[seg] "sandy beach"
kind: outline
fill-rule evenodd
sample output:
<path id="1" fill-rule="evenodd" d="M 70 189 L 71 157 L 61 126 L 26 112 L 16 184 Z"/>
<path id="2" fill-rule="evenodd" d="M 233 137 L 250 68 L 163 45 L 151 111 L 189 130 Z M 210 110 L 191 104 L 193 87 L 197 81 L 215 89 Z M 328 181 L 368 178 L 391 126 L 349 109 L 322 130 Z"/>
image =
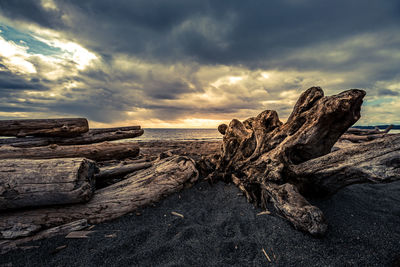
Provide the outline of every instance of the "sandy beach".
<path id="1" fill-rule="evenodd" d="M 400 182 L 374 185 L 368 184 L 349 186 L 329 199 L 314 199 L 309 201 L 321 209 L 329 222 L 329 230 L 324 238 L 316 238 L 296 230 L 285 220 L 275 213 L 271 206 L 271 215 L 257 215 L 262 210 L 249 203 L 236 186 L 221 182 L 211 185 L 201 180 L 192 187 L 172 195 L 153 206 L 147 207 L 112 221 L 96 225 L 86 239 L 66 239 L 63 235 L 26 244 L 26 250 L 16 250 L 0 256 L 0 266 L 189 266 L 374 266 L 398 266 L 400 262 Z M 141 144 L 143 153 L 153 154 L 158 150 L 174 149 L 179 155 L 182 151 L 192 156 L 201 152 L 218 150 L 219 142 L 177 142 L 157 143 L 149 142 Z M 56 250 L 61 245 L 66 248 Z"/>

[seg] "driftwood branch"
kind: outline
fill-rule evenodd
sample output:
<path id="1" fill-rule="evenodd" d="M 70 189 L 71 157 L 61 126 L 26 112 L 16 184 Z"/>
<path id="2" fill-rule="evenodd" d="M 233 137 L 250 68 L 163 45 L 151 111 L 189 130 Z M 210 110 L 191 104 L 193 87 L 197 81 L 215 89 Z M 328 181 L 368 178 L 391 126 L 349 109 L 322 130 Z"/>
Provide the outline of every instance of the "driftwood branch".
<path id="1" fill-rule="evenodd" d="M 112 141 L 117 140 L 137 137 L 142 135 L 144 131 L 138 126 L 131 126 L 129 127 L 110 128 L 96 129 L 91 129 L 87 132 L 81 135 L 72 138 L 50 137 L 37 137 L 15 138 L 0 139 L 0 145 L 7 145 L 15 147 L 32 147 L 45 146 L 53 144 L 62 145 L 79 145 L 97 143 L 107 141 Z"/>
<path id="2" fill-rule="evenodd" d="M 19 148 L 8 146 L 4 146 L 0 147 L 0 159 L 20 158 L 37 159 L 64 158 L 84 157 L 90 159 L 97 161 L 116 159 L 123 159 L 129 157 L 136 157 L 139 153 L 139 148 L 136 143 L 131 143 L 127 142 L 121 143 L 112 143 L 105 142 L 101 143 L 84 145 L 77 145 L 65 146 L 51 145 L 43 147 Z"/>
<path id="3" fill-rule="evenodd" d="M 83 204 L 67 205 L 58 207 L 40 208 L 32 210 L 6 212 L 2 214 L 0 222 L 0 239 L 7 239 L 28 236 L 45 229 L 81 219 L 85 219 L 90 223 L 97 223 L 116 218 L 143 206 L 153 203 L 170 194 L 180 190 L 186 185 L 195 182 L 198 177 L 198 172 L 193 161 L 187 157 L 177 156 L 173 156 L 154 163 L 152 167 L 139 171 L 120 182 L 97 191 L 89 202 Z"/>
<path id="4" fill-rule="evenodd" d="M 95 162 L 81 158 L 71 158 L 69 159 L 56 159 L 38 160 L 14 159 L 0 160 L 0 210 L 39 206 L 77 203 L 89 201 L 94 191 L 94 182 Z"/>
<path id="5" fill-rule="evenodd" d="M 21 120 L 0 120 L 0 136 L 12 136 L 23 137 L 31 135 L 34 136 L 61 136 L 65 137 L 70 136 L 76 136 L 89 130 L 88 123 L 85 118 L 67 118 L 63 119 L 43 119 Z"/>

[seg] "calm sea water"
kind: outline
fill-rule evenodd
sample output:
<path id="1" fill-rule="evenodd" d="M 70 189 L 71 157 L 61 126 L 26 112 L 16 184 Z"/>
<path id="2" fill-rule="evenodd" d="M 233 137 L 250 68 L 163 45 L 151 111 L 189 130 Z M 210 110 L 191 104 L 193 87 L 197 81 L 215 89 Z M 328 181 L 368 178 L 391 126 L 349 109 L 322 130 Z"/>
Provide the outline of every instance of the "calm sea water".
<path id="1" fill-rule="evenodd" d="M 186 141 L 215 141 L 222 140 L 222 136 L 217 129 L 175 129 L 167 128 L 169 129 L 151 128 L 145 128 L 142 136 L 131 139 L 126 139 L 127 142 L 128 140 L 142 142 L 157 140 L 165 140 Z M 391 130 L 390 133 L 400 133 L 400 130 Z"/>
<path id="2" fill-rule="evenodd" d="M 165 129 L 145 128 L 142 136 L 134 138 L 134 141 L 144 142 L 154 140 L 165 140 L 186 141 L 213 141 L 222 140 L 222 136 L 217 129 L 169 129 L 171 128 Z"/>

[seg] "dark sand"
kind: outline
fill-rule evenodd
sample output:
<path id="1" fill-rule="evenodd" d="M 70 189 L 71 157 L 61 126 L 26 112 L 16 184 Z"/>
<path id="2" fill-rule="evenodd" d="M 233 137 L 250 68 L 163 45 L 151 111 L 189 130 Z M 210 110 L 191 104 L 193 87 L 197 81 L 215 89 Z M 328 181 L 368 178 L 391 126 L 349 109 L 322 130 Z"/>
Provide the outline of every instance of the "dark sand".
<path id="1" fill-rule="evenodd" d="M 400 255 L 400 182 L 380 185 L 356 185 L 348 187 L 329 199 L 312 201 L 322 209 L 330 223 L 329 231 L 324 238 L 317 239 L 296 230 L 284 220 L 275 215 L 267 215 L 255 216 L 261 210 L 248 204 L 244 196 L 238 195 L 239 191 L 235 186 L 221 183 L 211 186 L 205 182 L 200 182 L 193 187 L 171 196 L 154 206 L 140 210 L 141 215 L 131 214 L 110 222 L 97 225 L 87 239 L 66 239 L 61 236 L 28 244 L 41 247 L 24 251 L 20 250 L 1 255 L 0 265 L 5 263 L 9 266 L 200 266 L 380 266 L 391 266 Z M 170 214 L 172 210 L 184 214 L 184 219 Z M 54 254 L 54 248 L 67 244 L 66 248 Z M 269 263 L 262 251 L 263 247 L 273 262 Z M 116 237 L 105 237 L 114 233 Z"/>

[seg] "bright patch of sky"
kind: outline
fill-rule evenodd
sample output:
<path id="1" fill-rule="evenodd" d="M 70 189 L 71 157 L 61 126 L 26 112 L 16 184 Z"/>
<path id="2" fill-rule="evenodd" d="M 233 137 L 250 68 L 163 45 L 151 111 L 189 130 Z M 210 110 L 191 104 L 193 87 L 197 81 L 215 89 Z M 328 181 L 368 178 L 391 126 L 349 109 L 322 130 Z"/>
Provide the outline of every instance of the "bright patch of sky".
<path id="1" fill-rule="evenodd" d="M 39 40 L 29 33 L 25 33 L 21 32 L 16 29 L 0 23 L 0 31 L 1 29 L 0 35 L 7 41 L 11 41 L 19 45 L 27 47 L 27 52 L 31 54 L 41 54 L 47 56 L 52 56 L 62 54 L 62 50 L 58 47 L 51 46 Z"/>
<path id="2" fill-rule="evenodd" d="M 41 36 L 36 33 L 28 32 L 22 32 L 10 26 L 0 23 L 0 36 L 6 41 L 17 46 L 26 48 L 25 52 L 31 55 L 41 55 L 55 59 L 61 59 L 70 60 L 76 63 L 78 69 L 82 70 L 89 65 L 91 61 L 97 58 L 96 55 L 92 53 L 80 45 L 76 43 L 66 40 L 61 40 L 55 37 Z"/>

